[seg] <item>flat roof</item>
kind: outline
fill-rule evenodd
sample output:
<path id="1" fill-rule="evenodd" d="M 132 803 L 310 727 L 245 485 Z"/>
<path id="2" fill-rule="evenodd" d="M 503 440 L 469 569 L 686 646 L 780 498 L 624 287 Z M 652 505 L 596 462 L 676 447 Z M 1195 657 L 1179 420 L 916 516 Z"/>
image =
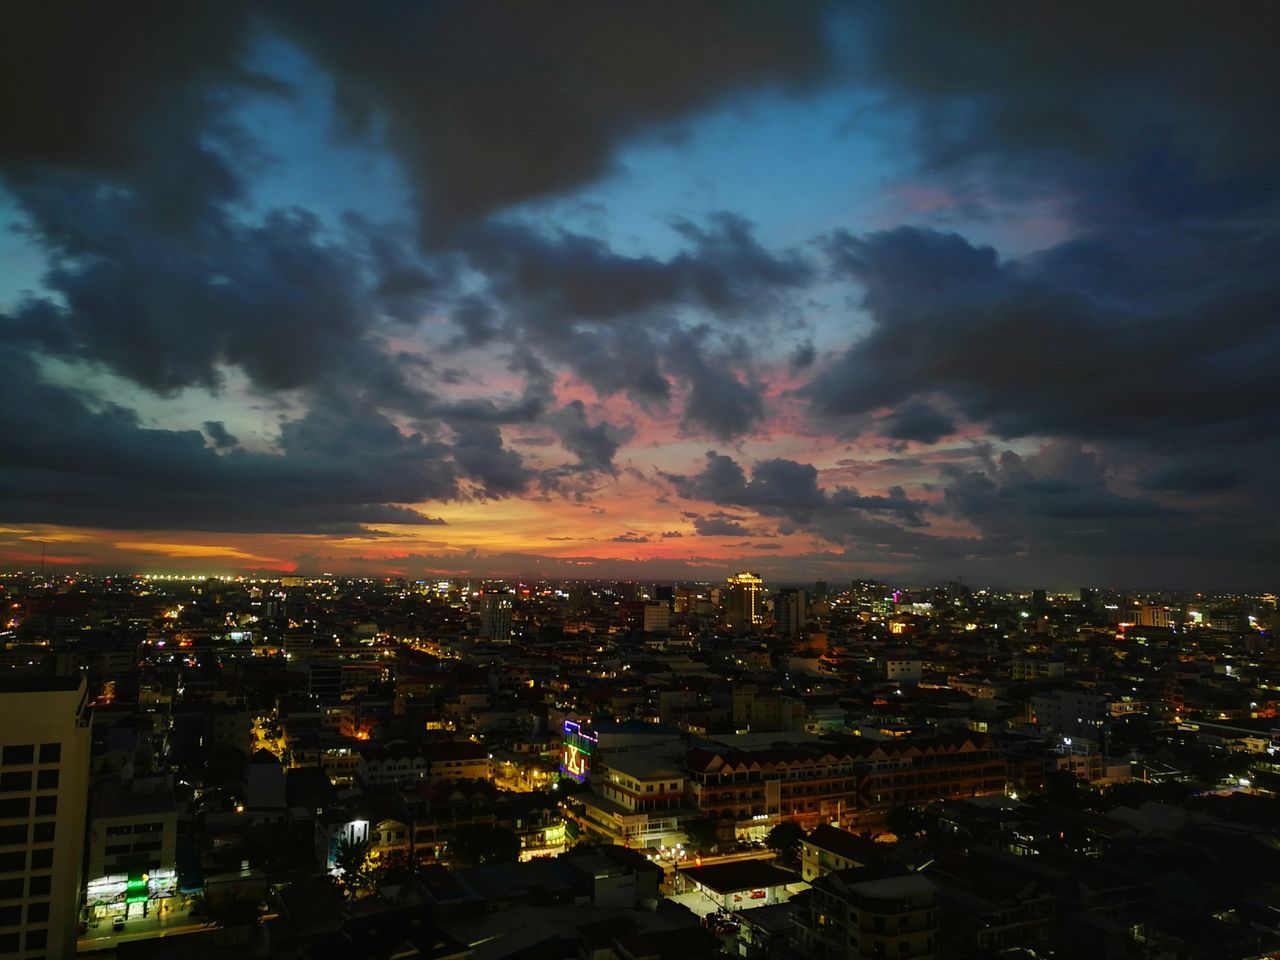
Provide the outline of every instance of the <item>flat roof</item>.
<path id="1" fill-rule="evenodd" d="M 80 676 L 57 676 L 33 673 L 12 675 L 0 678 L 0 694 L 11 693 L 60 692 L 78 691 L 85 680 Z"/>
<path id="2" fill-rule="evenodd" d="M 601 765 L 639 779 L 659 778 L 665 780 L 685 779 L 686 773 L 669 758 L 642 754 L 617 754 L 609 757 L 601 761 Z"/>
<path id="3" fill-rule="evenodd" d="M 724 894 L 785 885 L 800 882 L 799 876 L 780 869 L 763 860 L 743 860 L 733 862 L 686 868 L 678 868 L 678 873 L 691 879 L 698 884 L 720 894 Z"/>

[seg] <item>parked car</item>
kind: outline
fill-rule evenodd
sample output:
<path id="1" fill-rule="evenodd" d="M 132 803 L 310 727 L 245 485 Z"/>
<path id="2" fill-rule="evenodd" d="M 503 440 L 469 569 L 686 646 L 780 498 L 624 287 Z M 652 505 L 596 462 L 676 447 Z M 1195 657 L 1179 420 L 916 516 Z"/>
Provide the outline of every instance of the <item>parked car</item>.
<path id="1" fill-rule="evenodd" d="M 112 928 L 114 932 L 119 932 L 124 929 L 126 918 L 124 915 L 117 915 L 113 917 L 112 924 Z"/>

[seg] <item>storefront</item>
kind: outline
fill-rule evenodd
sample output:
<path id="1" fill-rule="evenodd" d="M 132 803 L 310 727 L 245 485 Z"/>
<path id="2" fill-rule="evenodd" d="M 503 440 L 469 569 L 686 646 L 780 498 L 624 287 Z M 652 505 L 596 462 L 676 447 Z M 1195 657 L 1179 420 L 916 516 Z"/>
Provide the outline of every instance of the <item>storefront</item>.
<path id="1" fill-rule="evenodd" d="M 119 874 L 101 877 L 90 881 L 86 889 L 86 907 L 89 919 L 113 918 L 119 916 L 131 918 L 148 916 L 153 910 L 163 909 L 164 901 L 176 894 L 176 872 L 171 869 L 159 869 L 148 873 Z"/>

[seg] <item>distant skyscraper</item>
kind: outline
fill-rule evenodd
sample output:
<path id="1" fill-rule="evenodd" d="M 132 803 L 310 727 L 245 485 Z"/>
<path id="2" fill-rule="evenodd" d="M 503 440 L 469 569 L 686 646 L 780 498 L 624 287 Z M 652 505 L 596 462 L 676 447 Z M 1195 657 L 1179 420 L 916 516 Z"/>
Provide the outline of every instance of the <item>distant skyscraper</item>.
<path id="1" fill-rule="evenodd" d="M 75 956 L 88 799 L 91 712 L 87 704 L 87 681 L 82 677 L 30 677 L 0 680 L 0 956 L 68 958 Z"/>
<path id="2" fill-rule="evenodd" d="M 824 580 L 819 580 L 814 582 L 813 593 L 814 600 L 826 600 L 828 593 L 828 583 Z"/>
<path id="3" fill-rule="evenodd" d="M 510 592 L 485 590 L 481 598 L 481 618 L 480 637 L 491 642 L 503 643 L 510 642 L 512 637 L 512 613 L 514 596 Z"/>
<path id="4" fill-rule="evenodd" d="M 764 581 L 756 574 L 744 571 L 727 579 L 725 606 L 726 619 L 730 626 L 740 628 L 760 625 L 763 621 L 763 589 Z"/>
<path id="5" fill-rule="evenodd" d="M 854 580 L 851 585 L 851 598 L 856 608 L 882 615 L 887 615 L 893 612 L 895 603 L 893 589 L 882 582 L 867 580 Z"/>
<path id="6" fill-rule="evenodd" d="M 806 622 L 806 598 L 804 589 L 787 588 L 780 591 L 775 606 L 775 621 L 778 633 L 782 636 L 790 638 L 796 637 Z"/>

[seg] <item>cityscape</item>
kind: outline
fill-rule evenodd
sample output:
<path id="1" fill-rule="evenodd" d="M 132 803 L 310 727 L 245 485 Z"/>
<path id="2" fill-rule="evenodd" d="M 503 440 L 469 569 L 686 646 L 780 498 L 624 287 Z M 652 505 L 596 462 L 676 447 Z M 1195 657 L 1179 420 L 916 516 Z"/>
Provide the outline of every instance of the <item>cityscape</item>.
<path id="1" fill-rule="evenodd" d="M 0 960 L 1280 960 L 1280 2 L 949 0 L 38 0 L 8 5 L 0 33 Z"/>
<path id="2" fill-rule="evenodd" d="M 888 956 L 1271 956 L 1280 946 L 1277 918 L 1280 660 L 1276 595 L 982 590 L 957 582 L 922 589 L 868 580 L 780 586 L 744 570 L 717 583 L 545 582 L 170 575 L 2 575 L 4 678 L 0 685 L 4 857 L 14 862 L 12 926 L 51 955 L 199 956 L 250 950 L 257 956 L 456 957 L 801 957 Z"/>

